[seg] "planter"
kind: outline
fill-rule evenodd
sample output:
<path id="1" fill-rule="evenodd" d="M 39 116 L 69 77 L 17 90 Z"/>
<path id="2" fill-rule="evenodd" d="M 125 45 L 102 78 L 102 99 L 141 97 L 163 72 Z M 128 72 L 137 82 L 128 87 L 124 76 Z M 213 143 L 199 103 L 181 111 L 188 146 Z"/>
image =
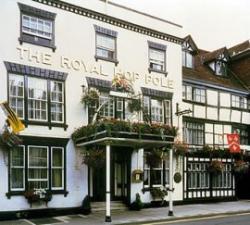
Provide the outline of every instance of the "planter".
<path id="1" fill-rule="evenodd" d="M 46 204 L 47 205 L 50 200 L 51 202 L 52 196 L 52 195 L 51 191 L 43 189 L 35 189 L 37 190 L 31 189 L 33 190 L 29 190 L 24 193 L 24 195 L 31 207 L 32 207 L 32 204 L 38 202 L 45 202 Z"/>
<path id="2" fill-rule="evenodd" d="M 166 189 L 158 187 L 152 187 L 154 188 L 150 188 L 150 193 L 154 201 L 162 201 L 163 204 L 164 200 L 164 199 L 167 194 L 168 194 Z"/>

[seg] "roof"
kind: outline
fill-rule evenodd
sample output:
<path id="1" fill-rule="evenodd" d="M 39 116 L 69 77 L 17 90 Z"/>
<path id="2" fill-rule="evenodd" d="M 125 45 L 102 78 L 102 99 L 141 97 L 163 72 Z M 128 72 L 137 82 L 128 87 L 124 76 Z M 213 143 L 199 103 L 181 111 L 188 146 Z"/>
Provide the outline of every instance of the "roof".
<path id="1" fill-rule="evenodd" d="M 250 40 L 247 40 L 228 49 L 230 55 L 233 56 L 238 55 L 238 54 L 250 49 Z"/>
<path id="2" fill-rule="evenodd" d="M 228 55 L 228 51 L 227 51 L 226 47 L 222 47 L 224 48 L 221 48 L 211 52 L 209 52 L 203 55 L 203 61 L 205 62 L 209 62 L 211 61 L 219 58 L 219 56 L 223 54 Z"/>

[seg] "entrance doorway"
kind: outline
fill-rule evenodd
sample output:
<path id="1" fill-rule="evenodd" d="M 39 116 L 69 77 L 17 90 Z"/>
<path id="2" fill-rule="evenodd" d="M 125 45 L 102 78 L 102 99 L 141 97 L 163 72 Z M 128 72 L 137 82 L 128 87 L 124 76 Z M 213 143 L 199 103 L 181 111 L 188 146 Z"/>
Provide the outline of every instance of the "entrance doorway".
<path id="1" fill-rule="evenodd" d="M 115 148 L 115 147 L 111 149 L 111 172 L 110 177 L 111 175 L 111 200 L 118 200 L 126 202 L 129 198 L 130 188 L 130 164 L 131 152 L 127 149 Z M 102 168 L 89 168 L 89 193 L 91 197 L 92 201 L 105 201 L 106 195 L 105 196 L 106 190 L 106 168 L 105 164 Z"/>

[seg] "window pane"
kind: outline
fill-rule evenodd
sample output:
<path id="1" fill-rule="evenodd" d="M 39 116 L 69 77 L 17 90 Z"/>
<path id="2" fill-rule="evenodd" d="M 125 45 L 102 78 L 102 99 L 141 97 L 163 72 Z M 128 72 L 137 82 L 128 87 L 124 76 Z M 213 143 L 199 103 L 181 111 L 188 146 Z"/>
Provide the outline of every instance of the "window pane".
<path id="1" fill-rule="evenodd" d="M 63 96 L 64 95 L 63 90 L 63 83 L 54 81 L 51 81 L 51 120 L 54 122 L 63 122 L 64 107 Z"/>
<path id="2" fill-rule="evenodd" d="M 62 148 L 53 148 L 52 151 L 52 166 L 55 167 L 62 167 L 63 165 L 63 152 Z"/>
<path id="3" fill-rule="evenodd" d="M 163 122 L 163 102 L 159 100 L 151 99 L 151 121 L 156 122 Z"/>
<path id="4" fill-rule="evenodd" d="M 10 106 L 14 111 L 17 115 L 18 117 L 23 118 L 24 118 L 24 78 L 23 76 L 10 74 L 9 77 L 9 100 Z"/>
<path id="5" fill-rule="evenodd" d="M 11 157 L 10 170 L 10 174 L 11 190 L 22 189 L 24 189 L 24 174 L 25 170 L 24 163 L 24 148 L 22 147 L 18 147 L 11 150 Z"/>
<path id="6" fill-rule="evenodd" d="M 106 58 L 115 59 L 115 38 L 110 36 L 104 35 L 97 33 L 96 36 L 96 52 L 97 56 L 103 57 Z"/>
<path id="7" fill-rule="evenodd" d="M 47 168 L 47 151 L 48 151 L 46 147 L 29 147 L 29 167 L 43 167 Z"/>
<path id="8" fill-rule="evenodd" d="M 159 71 L 164 71 L 165 69 L 165 52 L 163 51 L 150 48 L 149 51 L 150 68 L 152 69 L 161 70 Z"/>
<path id="9" fill-rule="evenodd" d="M 52 172 L 52 187 L 56 188 L 57 187 L 61 187 L 63 186 L 62 171 L 61 169 L 53 169 Z"/>
<path id="10" fill-rule="evenodd" d="M 40 79 L 36 78 L 30 78 L 29 76 L 28 81 L 28 113 L 29 119 L 36 120 L 47 120 L 47 81 L 45 80 Z"/>

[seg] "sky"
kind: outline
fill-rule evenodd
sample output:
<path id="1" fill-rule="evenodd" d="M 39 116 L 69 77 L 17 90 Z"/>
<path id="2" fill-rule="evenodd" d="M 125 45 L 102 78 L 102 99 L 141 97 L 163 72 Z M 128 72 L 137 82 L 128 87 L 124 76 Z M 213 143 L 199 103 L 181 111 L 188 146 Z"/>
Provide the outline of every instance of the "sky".
<path id="1" fill-rule="evenodd" d="M 185 35 L 191 34 L 195 42 L 200 49 L 213 50 L 226 46 L 226 47 L 230 47 L 242 42 L 250 39 L 250 0 L 108 0 L 140 11 L 148 13 L 155 16 L 160 17 L 172 22 L 182 25 L 184 34 Z"/>

